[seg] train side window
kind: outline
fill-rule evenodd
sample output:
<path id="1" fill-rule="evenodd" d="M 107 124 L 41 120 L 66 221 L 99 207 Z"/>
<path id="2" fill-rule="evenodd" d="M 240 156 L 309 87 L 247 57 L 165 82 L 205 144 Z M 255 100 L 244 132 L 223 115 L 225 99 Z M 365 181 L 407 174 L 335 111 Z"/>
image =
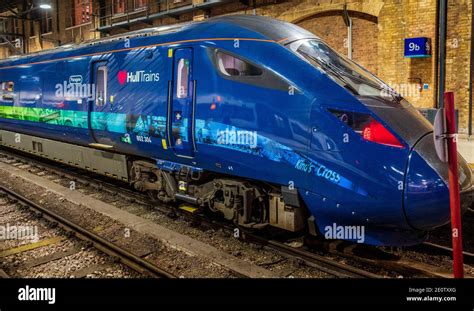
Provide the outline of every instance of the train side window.
<path id="1" fill-rule="evenodd" d="M 5 85 L 5 91 L 10 92 L 14 92 L 14 82 L 6 82 Z"/>
<path id="2" fill-rule="evenodd" d="M 1 92 L 3 101 L 4 100 L 13 100 L 14 84 L 14 82 L 10 81 L 6 82 L 0 82 Z"/>
<path id="3" fill-rule="evenodd" d="M 107 99 L 107 80 L 108 76 L 107 67 L 105 66 L 101 66 L 97 68 L 96 81 L 96 105 L 98 106 L 102 106 L 106 105 Z"/>
<path id="4" fill-rule="evenodd" d="M 0 82 L 1 91 L 4 92 L 13 92 L 14 90 L 14 82 L 8 81 L 10 82 Z"/>
<path id="5" fill-rule="evenodd" d="M 263 74 L 262 70 L 255 66 L 249 63 L 231 55 L 221 52 L 217 52 L 217 61 L 218 67 L 221 73 L 227 76 L 259 76 Z"/>
<path id="6" fill-rule="evenodd" d="M 187 59 L 180 59 L 178 63 L 177 80 L 177 98 L 185 98 L 188 96 L 189 80 L 189 60 Z"/>

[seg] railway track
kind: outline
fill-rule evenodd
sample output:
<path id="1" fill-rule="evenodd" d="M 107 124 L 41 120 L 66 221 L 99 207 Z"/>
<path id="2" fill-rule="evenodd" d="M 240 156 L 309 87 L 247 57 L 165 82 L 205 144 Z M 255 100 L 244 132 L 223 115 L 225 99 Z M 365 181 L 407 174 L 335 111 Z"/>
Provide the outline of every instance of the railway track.
<path id="1" fill-rule="evenodd" d="M 273 240 L 268 240 L 258 236 L 246 233 L 244 236 L 244 240 L 248 242 L 257 243 L 266 247 L 267 248 L 275 251 L 295 259 L 302 260 L 306 265 L 314 267 L 332 275 L 339 277 L 362 278 L 382 278 L 382 276 L 345 264 L 342 264 L 338 262 L 304 249 L 291 247 L 281 242 Z"/>
<path id="2" fill-rule="evenodd" d="M 116 261 L 121 263 L 141 274 L 148 277 L 161 278 L 175 278 L 175 276 L 162 269 L 155 266 L 140 257 L 133 254 L 111 242 L 101 237 L 90 231 L 79 226 L 65 218 L 15 192 L 12 190 L 0 185 L 0 196 L 8 198 L 11 202 L 19 205 L 24 208 L 34 211 L 39 218 L 44 218 L 48 221 L 55 227 L 57 226 L 65 230 L 68 236 L 74 236 L 83 241 L 88 245 L 93 247 L 102 253 L 112 257 Z"/>
<path id="3" fill-rule="evenodd" d="M 393 271 L 398 273 L 402 276 L 412 277 L 447 278 L 451 278 L 451 272 L 446 269 L 441 268 L 436 265 L 429 264 L 418 260 L 413 260 L 406 256 L 401 256 L 391 251 L 384 250 L 373 246 L 356 244 L 344 241 L 323 242 L 319 241 L 315 242 L 310 240 L 306 243 L 313 248 L 321 251 L 323 250 L 329 253 L 345 258 L 349 260 L 353 260 L 388 271 Z M 438 256 L 441 254 L 434 254 Z"/>
<path id="4" fill-rule="evenodd" d="M 92 173 L 61 165 L 48 163 L 45 159 L 37 160 L 14 151 L 8 151 L 1 147 L 1 154 L 7 156 L 10 160 L 48 171 L 62 177 L 120 197 L 129 202 L 135 202 L 170 215 L 176 214 L 185 217 L 193 222 L 204 223 L 215 228 L 222 228 L 231 232 L 235 227 L 205 217 L 153 202 L 145 195 L 132 190 L 127 184 Z M 362 278 L 377 278 L 382 276 L 347 264 L 341 263 L 333 259 L 329 259 L 325 256 L 317 255 L 312 250 L 305 248 L 295 248 L 278 241 L 264 238 L 242 228 L 241 240 L 260 245 L 276 252 L 287 258 L 293 258 L 301 261 L 305 264 L 337 277 Z M 358 256 L 351 252 L 332 250 L 330 253 L 339 257 L 355 261 L 367 266 L 371 266 L 386 270 L 391 269 L 405 276 L 415 275 L 429 277 L 449 277 L 447 273 L 440 272 L 435 269 L 426 265 L 420 265 L 413 261 L 389 260 L 374 260 Z"/>
<path id="5" fill-rule="evenodd" d="M 422 243 L 422 244 L 415 247 L 413 248 L 415 249 L 426 252 L 438 254 L 442 254 L 446 256 L 451 257 L 453 253 L 453 249 L 450 247 L 444 246 L 439 244 L 427 242 Z M 463 251 L 464 261 L 464 263 L 469 264 L 474 264 L 474 253 Z"/>

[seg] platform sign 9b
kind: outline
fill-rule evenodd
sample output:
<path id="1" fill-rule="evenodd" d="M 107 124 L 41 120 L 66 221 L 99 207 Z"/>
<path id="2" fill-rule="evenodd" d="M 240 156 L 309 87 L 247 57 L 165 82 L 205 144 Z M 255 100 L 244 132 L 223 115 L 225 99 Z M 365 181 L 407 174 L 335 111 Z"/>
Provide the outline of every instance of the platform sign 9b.
<path id="1" fill-rule="evenodd" d="M 406 58 L 426 58 L 431 57 L 432 52 L 431 51 L 431 40 L 430 38 L 422 37 L 418 37 L 416 38 L 407 38 L 405 39 L 405 43 L 404 54 Z"/>

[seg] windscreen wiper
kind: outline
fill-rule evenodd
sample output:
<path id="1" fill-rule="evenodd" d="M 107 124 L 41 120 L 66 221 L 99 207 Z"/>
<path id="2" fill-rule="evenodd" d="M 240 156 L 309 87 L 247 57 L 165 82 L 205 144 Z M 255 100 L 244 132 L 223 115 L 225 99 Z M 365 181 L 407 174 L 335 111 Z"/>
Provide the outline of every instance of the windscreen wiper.
<path id="1" fill-rule="evenodd" d="M 341 75 L 339 71 L 335 70 L 334 69 L 331 65 L 323 61 L 312 56 L 305 52 L 299 51 L 303 56 L 316 63 L 320 66 L 325 70 L 329 72 L 344 83 L 343 86 L 344 87 L 356 95 L 360 95 L 356 89 L 351 85 L 349 84 L 345 78 Z"/>
<path id="2" fill-rule="evenodd" d="M 376 89 L 380 89 L 381 87 L 374 82 L 369 80 L 365 79 L 362 75 L 358 74 L 357 75 L 351 74 L 347 72 L 332 64 L 328 63 L 327 62 L 327 66 L 329 66 L 332 70 L 336 71 L 341 75 L 348 77 L 352 79 L 356 79 L 360 83 L 368 85 Z"/>

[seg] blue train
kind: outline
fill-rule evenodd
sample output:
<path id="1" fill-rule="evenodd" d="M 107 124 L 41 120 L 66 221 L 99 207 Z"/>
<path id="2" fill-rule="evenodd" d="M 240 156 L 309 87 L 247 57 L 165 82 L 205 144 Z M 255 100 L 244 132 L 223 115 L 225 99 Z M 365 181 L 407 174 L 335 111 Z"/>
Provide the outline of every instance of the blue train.
<path id="1" fill-rule="evenodd" d="M 219 213 L 239 226 L 258 228 L 271 226 L 291 231 L 306 231 L 330 239 L 342 239 L 377 245 L 412 245 L 424 240 L 428 231 L 448 223 L 450 218 L 446 165 L 439 161 L 434 150 L 432 126 L 405 100 L 376 77 L 355 63 L 338 54 L 316 36 L 292 24 L 258 16 L 238 15 L 214 18 L 201 22 L 144 30 L 76 46 L 65 46 L 50 51 L 0 61 L 0 130 L 44 139 L 121 156 L 126 159 L 127 181 L 159 201 L 192 203 L 195 208 L 206 209 Z M 474 190 L 472 171 L 460 156 L 459 170 L 463 210 L 472 203 Z"/>

